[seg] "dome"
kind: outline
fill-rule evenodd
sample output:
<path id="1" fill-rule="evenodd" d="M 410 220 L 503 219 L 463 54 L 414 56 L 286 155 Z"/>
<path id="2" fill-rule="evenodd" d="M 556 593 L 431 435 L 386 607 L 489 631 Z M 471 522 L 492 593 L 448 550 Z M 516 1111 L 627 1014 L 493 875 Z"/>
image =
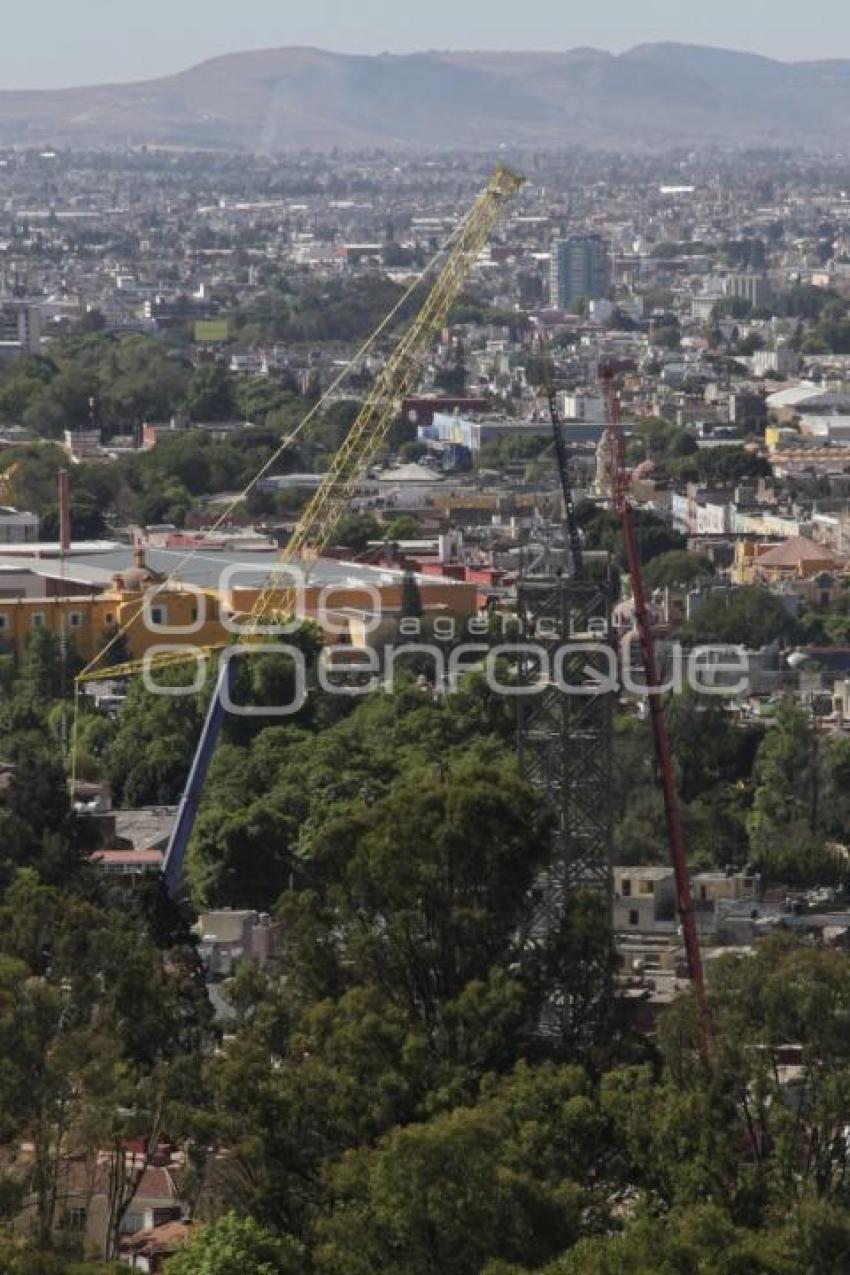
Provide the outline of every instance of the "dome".
<path id="1" fill-rule="evenodd" d="M 151 586 L 161 582 L 164 577 L 148 566 L 145 561 L 144 550 L 141 546 L 137 546 L 134 550 L 132 566 L 118 573 L 113 578 L 117 589 L 127 592 L 143 593 Z"/>
<path id="2" fill-rule="evenodd" d="M 141 569 L 133 567 L 124 572 L 116 574 L 114 578 L 118 587 L 127 592 L 142 592 L 152 584 L 156 583 L 158 579 L 156 574 L 146 569 Z"/>

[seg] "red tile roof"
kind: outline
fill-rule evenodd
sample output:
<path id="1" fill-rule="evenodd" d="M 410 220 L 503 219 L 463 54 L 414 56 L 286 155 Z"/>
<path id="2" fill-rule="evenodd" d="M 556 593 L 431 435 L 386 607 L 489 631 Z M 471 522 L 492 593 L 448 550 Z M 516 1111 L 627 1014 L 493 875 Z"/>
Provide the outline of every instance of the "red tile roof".
<path id="1" fill-rule="evenodd" d="M 102 863 L 118 863 L 142 866 L 161 866 L 164 857 L 160 850 L 108 849 L 96 851 L 91 855 L 92 859 Z"/>
<path id="2" fill-rule="evenodd" d="M 779 545 L 775 546 L 759 556 L 756 561 L 757 566 L 794 568 L 806 563 L 813 563 L 838 566 L 843 565 L 844 559 L 827 546 L 818 544 L 804 536 L 793 536 Z"/>

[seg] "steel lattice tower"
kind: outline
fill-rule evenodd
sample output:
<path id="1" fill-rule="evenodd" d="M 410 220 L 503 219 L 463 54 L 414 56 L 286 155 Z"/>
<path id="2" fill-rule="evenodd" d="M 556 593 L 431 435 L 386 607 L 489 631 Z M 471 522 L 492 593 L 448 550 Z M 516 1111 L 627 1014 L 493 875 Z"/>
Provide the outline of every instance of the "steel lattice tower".
<path id="1" fill-rule="evenodd" d="M 542 647 L 547 653 L 549 670 L 560 669 L 560 677 L 546 677 L 544 687 L 518 698 L 518 743 L 521 774 L 541 793 L 554 821 L 549 862 L 536 879 L 532 939 L 541 944 L 560 927 L 569 896 L 583 889 L 604 894 L 609 914 L 611 895 L 612 805 L 611 801 L 613 692 L 610 681 L 616 666 L 611 636 L 611 591 L 608 581 L 577 580 L 556 572 L 525 575 L 518 583 L 518 605 L 523 647 Z M 554 1034 L 569 1007 L 558 1002 L 557 994 L 544 1011 L 540 1026 L 541 1034 Z M 520 677 L 530 688 L 540 681 L 540 661 L 527 649 L 520 660 Z"/>

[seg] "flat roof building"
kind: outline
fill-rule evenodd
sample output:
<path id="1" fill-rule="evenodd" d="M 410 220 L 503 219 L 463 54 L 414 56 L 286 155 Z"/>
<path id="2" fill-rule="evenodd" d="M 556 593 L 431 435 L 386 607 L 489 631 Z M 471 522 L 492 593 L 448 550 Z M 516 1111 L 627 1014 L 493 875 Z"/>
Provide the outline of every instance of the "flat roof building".
<path id="1" fill-rule="evenodd" d="M 0 506 L 0 545 L 19 544 L 28 544 L 37 542 L 39 533 L 39 520 L 37 515 L 6 506 Z"/>

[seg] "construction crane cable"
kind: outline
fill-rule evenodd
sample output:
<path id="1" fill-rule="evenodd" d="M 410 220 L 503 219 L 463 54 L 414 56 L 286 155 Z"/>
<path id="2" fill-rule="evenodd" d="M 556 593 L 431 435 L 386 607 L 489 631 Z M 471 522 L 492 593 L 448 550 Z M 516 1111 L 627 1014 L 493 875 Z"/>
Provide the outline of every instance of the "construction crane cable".
<path id="1" fill-rule="evenodd" d="M 270 458 L 262 465 L 244 488 L 231 502 L 208 530 L 209 535 L 224 526 L 233 514 L 303 432 L 345 380 L 355 365 L 366 355 L 389 326 L 429 272 L 446 250 L 444 246 L 403 294 L 397 303 L 347 363 L 320 398 L 286 437 Z M 125 623 L 116 631 L 111 640 L 89 663 L 78 676 L 82 679 L 101 662 L 110 649 L 127 631 L 144 610 L 146 603 L 142 603 Z M 201 546 L 197 545 L 188 551 L 163 581 L 159 582 L 151 591 L 151 597 L 166 589 L 200 550 Z"/>
<path id="2" fill-rule="evenodd" d="M 281 582 L 297 553 L 309 550 L 319 554 L 333 533 L 339 513 L 347 506 L 362 474 L 385 438 L 395 413 L 397 400 L 415 387 L 427 341 L 440 324 L 444 323 L 475 259 L 480 252 L 507 199 L 523 184 L 523 179 L 500 166 L 471 209 L 305 416 L 208 530 L 219 530 L 337 391 L 357 363 L 364 358 L 392 324 L 421 284 L 445 258 L 443 268 L 417 317 L 403 335 L 332 462 L 331 468 L 301 517 L 291 539 L 279 557 L 277 570 L 260 594 L 251 613 L 251 626 L 255 631 L 271 613 L 279 614 L 282 600 Z M 165 578 L 156 584 L 75 679 L 76 687 L 98 676 L 117 677 L 139 671 L 140 660 L 102 669 L 106 656 L 144 613 L 154 598 L 169 587 L 203 547 L 198 544 L 188 551 Z M 79 699 L 76 693 L 72 739 L 72 771 L 76 773 Z M 158 667 L 186 663 L 186 655 L 177 652 L 151 661 Z M 206 654 L 218 648 L 204 648 Z"/>
<path id="3" fill-rule="evenodd" d="M 285 438 L 278 449 L 259 469 L 238 495 L 234 498 L 208 530 L 208 534 L 212 534 L 226 524 L 232 515 L 303 432 L 341 386 L 352 370 L 370 351 L 395 320 L 419 287 L 451 250 L 464 231 L 466 222 L 461 222 L 408 287 L 385 317 L 351 357 L 318 400 Z M 186 553 L 164 579 L 151 588 L 147 596 L 116 631 L 108 642 L 93 658 L 78 675 L 79 681 L 91 680 L 90 673 L 101 664 L 108 653 L 140 617 L 151 600 L 168 588 L 201 550 L 202 545 L 196 545 Z"/>

